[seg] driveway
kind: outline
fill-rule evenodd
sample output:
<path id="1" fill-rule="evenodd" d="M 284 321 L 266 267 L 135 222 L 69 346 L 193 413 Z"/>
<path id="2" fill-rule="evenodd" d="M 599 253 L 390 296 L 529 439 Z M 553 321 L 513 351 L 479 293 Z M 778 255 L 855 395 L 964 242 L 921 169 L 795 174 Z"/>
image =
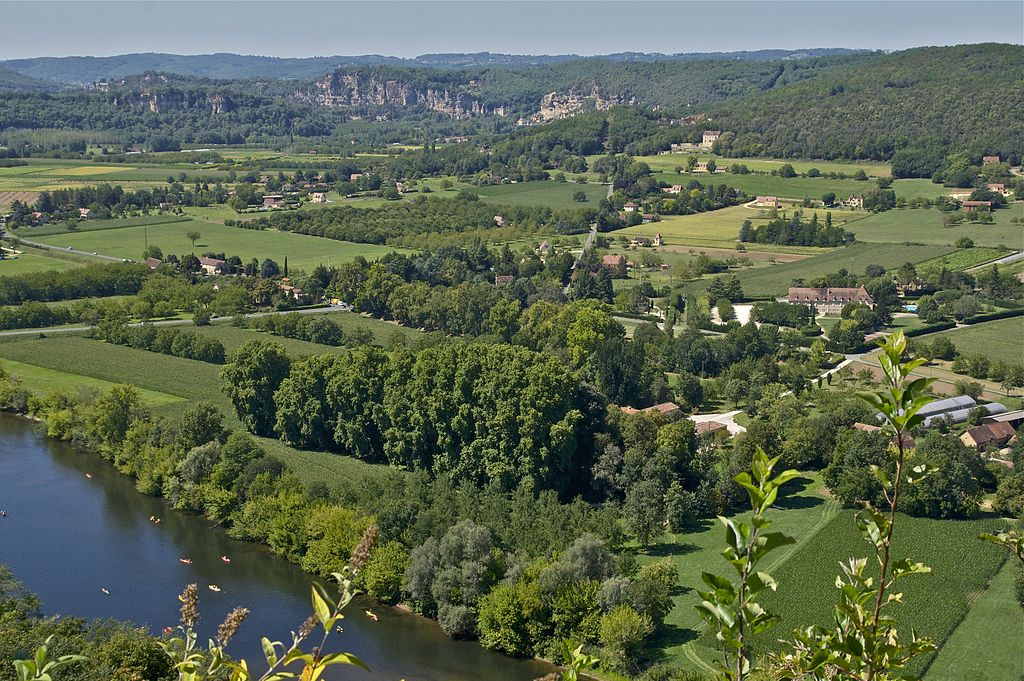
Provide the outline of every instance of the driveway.
<path id="1" fill-rule="evenodd" d="M 711 421 L 715 421 L 724 424 L 730 434 L 734 436 L 746 432 L 746 428 L 735 422 L 735 416 L 743 411 L 741 410 L 735 410 L 726 413 L 691 415 L 688 418 L 695 423 L 701 423 Z"/>

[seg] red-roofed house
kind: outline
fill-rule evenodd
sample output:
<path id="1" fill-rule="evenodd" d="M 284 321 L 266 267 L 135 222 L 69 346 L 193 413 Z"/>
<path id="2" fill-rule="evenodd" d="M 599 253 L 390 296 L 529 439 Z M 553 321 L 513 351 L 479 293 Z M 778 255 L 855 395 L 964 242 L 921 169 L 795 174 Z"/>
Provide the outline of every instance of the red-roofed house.
<path id="1" fill-rule="evenodd" d="M 632 202 L 627 202 L 623 207 L 625 212 L 636 212 L 639 208 L 639 204 Z"/>
<path id="2" fill-rule="evenodd" d="M 1001 448 L 1006 445 L 1015 434 L 1015 429 L 1007 422 L 991 422 L 967 430 L 959 437 L 964 445 L 981 450 L 991 447 Z"/>
<path id="3" fill-rule="evenodd" d="M 277 208 L 285 206 L 285 199 L 281 194 L 263 195 L 263 208 Z"/>
<path id="4" fill-rule="evenodd" d="M 760 207 L 766 207 L 779 208 L 779 199 L 775 196 L 757 196 L 753 205 Z"/>
<path id="5" fill-rule="evenodd" d="M 607 255 L 603 256 L 602 261 L 603 266 L 612 269 L 620 269 L 624 270 L 626 266 L 626 258 L 621 255 L 615 254 L 613 255 Z"/>
<path id="6" fill-rule="evenodd" d="M 163 261 L 159 259 L 150 257 L 152 258 L 147 258 L 142 262 L 146 265 L 151 269 L 155 269 L 161 265 Z"/>
<path id="7" fill-rule="evenodd" d="M 964 201 L 961 206 L 965 212 L 972 212 L 980 210 L 991 210 L 992 202 L 990 201 Z"/>
<path id="8" fill-rule="evenodd" d="M 984 156 L 982 159 L 982 164 L 983 166 L 992 164 L 996 164 L 1000 163 L 1000 157 L 997 155 L 993 155 L 989 156 Z"/>

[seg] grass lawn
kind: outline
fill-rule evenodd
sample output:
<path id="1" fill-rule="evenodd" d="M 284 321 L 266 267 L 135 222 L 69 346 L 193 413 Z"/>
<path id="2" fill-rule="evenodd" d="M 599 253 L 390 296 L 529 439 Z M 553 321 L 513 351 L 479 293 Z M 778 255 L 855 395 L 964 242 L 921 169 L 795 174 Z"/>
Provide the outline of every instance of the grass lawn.
<path id="1" fill-rule="evenodd" d="M 1007 318 L 948 330 L 940 333 L 952 341 L 960 353 L 968 355 L 975 354 L 983 354 L 994 360 L 1017 364 L 1022 363 L 1022 348 L 1024 348 L 1024 317 Z"/>
<path id="2" fill-rule="evenodd" d="M 653 156 L 637 156 L 634 160 L 646 162 L 651 169 L 657 172 L 673 172 L 676 166 L 685 166 L 689 157 L 695 154 L 700 161 L 714 159 L 717 164 L 730 165 L 734 163 L 745 164 L 750 170 L 768 172 L 776 170 L 784 164 L 791 164 L 797 173 L 803 173 L 812 168 L 816 168 L 823 173 L 831 172 L 842 173 L 852 176 L 861 168 L 871 177 L 891 176 L 891 164 L 869 161 L 845 162 L 841 161 L 744 158 L 723 158 L 707 152 L 684 152 L 672 154 L 661 154 Z M 587 160 L 591 163 L 602 156 L 590 156 Z"/>
<path id="3" fill-rule="evenodd" d="M 105 392 L 114 386 L 117 382 L 104 380 L 58 370 L 45 368 L 31 364 L 0 358 L 0 369 L 23 380 L 26 387 L 35 395 L 42 396 L 56 390 L 76 390 L 83 389 Z M 139 389 L 141 397 L 146 404 L 154 408 L 183 402 L 184 398 L 179 396 L 152 390 Z"/>
<path id="4" fill-rule="evenodd" d="M 16 276 L 34 272 L 49 271 L 63 271 L 81 266 L 85 264 L 76 260 L 52 257 L 44 254 L 41 250 L 31 249 L 25 249 L 23 253 L 13 257 L 6 257 L 0 261 L 0 276 Z"/>
<path id="5" fill-rule="evenodd" d="M 1011 218 L 1024 218 L 1024 203 L 1018 202 L 1008 207 L 993 211 L 994 223 L 989 225 L 965 222 L 959 225 L 948 227 L 943 226 L 944 214 L 936 209 L 896 209 L 870 215 L 848 226 L 859 241 L 876 242 L 911 242 L 931 244 L 952 244 L 959 238 L 965 236 L 970 238 L 979 246 L 998 246 L 1003 245 L 1015 250 L 1024 250 L 1024 225 L 1010 223 Z"/>
<path id="6" fill-rule="evenodd" d="M 989 584 L 988 588 L 975 600 L 965 618 L 953 632 L 935 658 L 925 674 L 926 681 L 999 681 L 1024 677 L 1024 636 L 1019 635 L 1024 629 L 1024 611 L 1017 602 L 1014 592 L 1014 576 L 1019 567 L 1015 559 L 1008 559 Z"/>
<path id="7" fill-rule="evenodd" d="M 595 207 L 598 202 L 607 196 L 607 186 L 595 184 L 580 185 L 570 181 L 561 183 L 550 180 L 467 188 L 480 196 L 485 203 L 518 206 L 538 206 L 558 209 L 588 207 Z M 588 201 L 584 203 L 573 202 L 572 195 L 581 190 L 588 196 Z"/>
<path id="8" fill-rule="evenodd" d="M 772 267 L 744 270 L 737 273 L 745 294 L 755 296 L 766 295 L 779 296 L 784 295 L 794 279 L 808 279 L 846 269 L 849 273 L 862 274 L 868 265 L 876 264 L 890 270 L 906 262 L 920 262 L 941 256 L 954 250 L 949 246 L 895 245 L 855 243 L 848 246 L 799 261 L 781 264 Z M 686 285 L 687 289 L 697 292 L 706 289 L 710 279 L 706 278 Z"/>
<path id="9" fill-rule="evenodd" d="M 336 264 L 349 261 L 360 255 L 372 260 L 397 249 L 385 246 L 354 243 L 272 230 L 259 231 L 236 227 L 229 227 L 211 221 L 190 220 L 182 222 L 87 232 L 71 233 L 44 237 L 45 242 L 60 247 L 71 246 L 76 249 L 124 258 L 140 259 L 146 244 L 159 246 L 165 254 L 182 254 L 212 251 L 238 255 L 245 261 L 254 257 L 261 259 L 270 258 L 283 265 L 286 256 L 294 273 L 300 270 L 310 271 L 319 264 Z M 194 247 L 186 234 L 194 229 L 201 234 Z"/>
<path id="10" fill-rule="evenodd" d="M 127 227 L 157 225 L 189 221 L 190 217 L 171 214 L 154 214 L 137 217 L 117 218 L 102 220 L 88 220 L 71 224 L 64 222 L 56 222 L 35 227 L 20 228 L 17 232 L 17 236 L 28 239 L 35 239 L 36 237 L 87 232 L 110 229 L 118 229 Z M 73 226 L 73 230 L 68 228 Z"/>

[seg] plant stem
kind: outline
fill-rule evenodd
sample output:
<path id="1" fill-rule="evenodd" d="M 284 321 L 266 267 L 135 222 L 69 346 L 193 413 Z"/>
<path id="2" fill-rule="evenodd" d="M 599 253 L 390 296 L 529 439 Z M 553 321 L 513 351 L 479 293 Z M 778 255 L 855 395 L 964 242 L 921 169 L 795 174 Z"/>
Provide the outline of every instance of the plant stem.
<path id="1" fill-rule="evenodd" d="M 897 447 L 898 451 L 893 489 L 889 512 L 889 522 L 885 538 L 882 545 L 882 551 L 881 572 L 872 619 L 872 645 L 874 645 L 878 630 L 882 604 L 887 585 L 887 572 L 890 559 L 890 552 L 895 523 L 897 507 L 900 492 L 903 466 L 905 454 L 903 433 L 902 429 L 896 429 Z M 872 681 L 874 674 L 874 654 L 868 657 L 868 663 L 866 681 Z"/>

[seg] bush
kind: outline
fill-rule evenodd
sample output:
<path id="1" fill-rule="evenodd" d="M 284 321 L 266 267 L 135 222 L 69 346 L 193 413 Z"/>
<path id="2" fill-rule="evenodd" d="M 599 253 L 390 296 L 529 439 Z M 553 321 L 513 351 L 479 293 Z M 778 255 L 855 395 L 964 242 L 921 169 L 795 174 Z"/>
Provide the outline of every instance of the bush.
<path id="1" fill-rule="evenodd" d="M 393 604 L 400 602 L 402 591 L 402 582 L 409 558 L 408 554 L 400 543 L 392 541 L 377 547 L 371 552 L 369 560 L 358 576 L 358 584 L 368 595 L 384 603 Z"/>

